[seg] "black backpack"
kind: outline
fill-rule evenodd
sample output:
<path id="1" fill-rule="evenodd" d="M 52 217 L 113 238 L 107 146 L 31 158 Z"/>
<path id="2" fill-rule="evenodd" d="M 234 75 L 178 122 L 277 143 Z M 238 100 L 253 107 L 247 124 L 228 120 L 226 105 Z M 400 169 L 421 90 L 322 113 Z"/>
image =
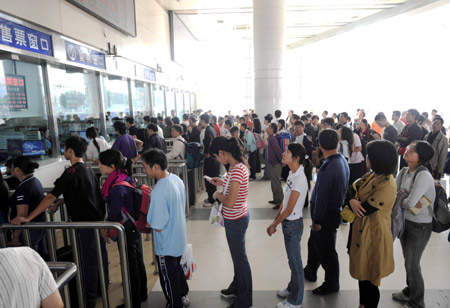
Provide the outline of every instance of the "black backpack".
<path id="1" fill-rule="evenodd" d="M 202 165 L 203 159 L 202 148 L 200 143 L 196 142 L 188 142 L 190 143 L 180 140 L 179 141 L 184 143 L 185 147 L 185 158 L 187 162 L 187 168 L 189 169 L 193 169 L 197 168 Z"/>

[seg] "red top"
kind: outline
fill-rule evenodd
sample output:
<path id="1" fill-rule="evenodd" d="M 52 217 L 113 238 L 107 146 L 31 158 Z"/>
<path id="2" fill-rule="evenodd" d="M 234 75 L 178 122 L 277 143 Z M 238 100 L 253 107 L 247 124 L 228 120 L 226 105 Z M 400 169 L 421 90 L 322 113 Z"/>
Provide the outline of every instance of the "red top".
<path id="1" fill-rule="evenodd" d="M 240 219 L 244 217 L 248 214 L 248 210 L 247 203 L 248 194 L 249 172 L 247 167 L 242 163 L 238 163 L 230 169 L 228 173 L 225 175 L 222 186 L 223 186 L 225 196 L 229 195 L 231 184 L 236 181 L 240 183 L 240 186 L 236 201 L 233 207 L 234 208 L 230 208 L 223 206 L 223 215 L 224 219 L 231 220 L 235 220 Z M 226 185 L 228 180 L 230 181 L 226 191 L 225 190 Z"/>
<path id="2" fill-rule="evenodd" d="M 215 130 L 217 134 L 217 136 L 220 136 L 220 126 L 216 123 L 214 126 Z"/>

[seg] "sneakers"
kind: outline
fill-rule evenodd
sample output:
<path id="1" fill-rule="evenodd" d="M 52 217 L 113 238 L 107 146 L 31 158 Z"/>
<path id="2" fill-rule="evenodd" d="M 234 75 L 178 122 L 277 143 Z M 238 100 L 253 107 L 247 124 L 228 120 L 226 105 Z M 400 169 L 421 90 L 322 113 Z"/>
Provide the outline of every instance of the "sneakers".
<path id="1" fill-rule="evenodd" d="M 228 289 L 224 289 L 220 291 L 222 297 L 227 298 L 232 298 L 237 297 L 237 294 L 230 292 Z"/>
<path id="2" fill-rule="evenodd" d="M 187 295 L 185 296 L 183 296 L 182 299 L 182 303 L 183 307 L 188 307 L 190 305 L 190 301 Z"/>
<path id="3" fill-rule="evenodd" d="M 276 308 L 300 308 L 303 306 L 301 305 L 293 305 L 291 304 L 286 300 L 283 301 L 277 304 Z"/>
<path id="4" fill-rule="evenodd" d="M 211 203 L 209 203 L 208 199 L 205 199 L 203 203 L 203 207 L 211 207 L 214 205 Z"/>
<path id="5" fill-rule="evenodd" d="M 279 297 L 286 298 L 288 297 L 290 293 L 287 289 L 288 288 L 283 288 L 285 289 L 279 289 L 277 290 L 277 294 Z"/>
<path id="6" fill-rule="evenodd" d="M 409 301 L 410 298 L 407 296 L 402 292 L 397 292 L 399 293 L 394 293 L 393 292 L 392 297 L 394 300 L 406 302 Z"/>

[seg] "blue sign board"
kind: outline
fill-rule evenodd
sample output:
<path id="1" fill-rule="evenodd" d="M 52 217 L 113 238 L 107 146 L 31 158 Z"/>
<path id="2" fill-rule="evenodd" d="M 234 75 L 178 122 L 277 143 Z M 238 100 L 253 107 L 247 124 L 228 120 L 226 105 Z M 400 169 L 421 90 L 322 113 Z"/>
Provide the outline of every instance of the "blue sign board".
<path id="1" fill-rule="evenodd" d="M 48 56 L 53 56 L 53 52 L 51 36 L 45 33 L 31 29 L 27 27 L 0 18 L 0 44 L 12 47 L 19 49 L 33 52 Z"/>
<path id="2" fill-rule="evenodd" d="M 66 56 L 67 60 L 69 61 L 78 63 L 93 67 L 102 69 L 106 69 L 105 54 L 96 51 L 86 47 L 69 42 L 65 40 Z"/>
<path id="3" fill-rule="evenodd" d="M 136 65 L 136 77 L 150 81 L 156 81 L 156 76 L 155 71 L 146 67 L 140 65 Z"/>

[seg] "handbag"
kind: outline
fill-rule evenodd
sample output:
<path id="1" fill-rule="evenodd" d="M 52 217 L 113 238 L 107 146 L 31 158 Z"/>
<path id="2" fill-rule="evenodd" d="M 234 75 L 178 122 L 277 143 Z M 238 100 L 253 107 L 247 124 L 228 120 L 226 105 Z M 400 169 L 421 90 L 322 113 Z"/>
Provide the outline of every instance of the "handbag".
<path id="1" fill-rule="evenodd" d="M 222 203 L 215 201 L 211 209 L 209 220 L 211 225 L 215 226 L 216 227 L 224 227 L 224 220 L 222 211 L 222 207 L 223 207 Z M 230 177 L 229 177 L 222 193 L 223 195 L 227 190 L 229 185 L 230 179 Z"/>

